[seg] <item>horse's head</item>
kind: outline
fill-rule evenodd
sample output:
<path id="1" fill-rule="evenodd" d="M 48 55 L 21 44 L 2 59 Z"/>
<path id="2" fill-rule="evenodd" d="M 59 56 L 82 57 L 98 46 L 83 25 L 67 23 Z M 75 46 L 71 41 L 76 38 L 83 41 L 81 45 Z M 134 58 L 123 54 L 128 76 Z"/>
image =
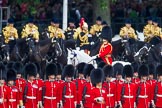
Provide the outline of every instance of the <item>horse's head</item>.
<path id="1" fill-rule="evenodd" d="M 58 39 L 57 38 L 53 38 L 51 39 L 52 45 L 52 46 L 55 50 L 54 49 L 56 56 L 61 56 L 62 54 L 62 50 Z"/>
<path id="2" fill-rule="evenodd" d="M 129 39 L 123 39 L 122 41 L 124 48 L 125 55 L 128 55 L 126 56 L 131 55 L 131 51 L 130 46 Z"/>
<path id="3" fill-rule="evenodd" d="M 26 40 L 26 44 L 29 52 L 31 53 L 35 51 L 35 40 L 31 37 L 27 37 Z"/>
<path id="4" fill-rule="evenodd" d="M 41 32 L 41 37 L 40 37 L 43 41 L 45 39 L 49 39 L 50 38 L 50 34 L 47 28 L 46 27 L 42 33 Z"/>

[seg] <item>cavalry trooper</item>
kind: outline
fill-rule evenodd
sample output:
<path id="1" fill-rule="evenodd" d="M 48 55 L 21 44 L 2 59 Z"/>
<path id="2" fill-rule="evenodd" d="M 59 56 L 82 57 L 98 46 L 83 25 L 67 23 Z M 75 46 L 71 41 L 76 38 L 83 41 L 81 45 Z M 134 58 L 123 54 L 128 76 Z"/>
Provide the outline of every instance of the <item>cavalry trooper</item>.
<path id="1" fill-rule="evenodd" d="M 6 44 L 9 44 L 10 52 L 11 52 L 14 47 L 14 45 L 17 43 L 13 40 L 18 39 L 18 35 L 17 30 L 14 26 L 14 20 L 13 19 L 9 19 L 8 21 L 8 25 L 2 29 L 3 34 L 4 36 L 4 40 Z"/>
<path id="2" fill-rule="evenodd" d="M 152 18 L 150 17 L 149 16 L 147 23 L 146 27 L 145 25 L 143 31 L 145 39 L 144 41 L 147 42 L 151 41 L 150 40 L 153 36 L 152 32 L 153 26 Z"/>
<path id="3" fill-rule="evenodd" d="M 56 64 L 52 63 L 51 63 L 47 65 L 46 68 L 46 73 L 47 79 L 44 83 L 42 91 L 43 97 L 44 108 L 58 108 L 59 106 L 59 91 L 60 93 L 59 88 L 59 86 L 56 80 L 56 76 L 58 72 L 58 70 Z"/>
<path id="4" fill-rule="evenodd" d="M 25 78 L 28 80 L 26 82 L 23 86 L 23 94 L 21 98 L 23 100 L 23 104 L 25 107 L 26 108 L 32 108 L 30 107 L 34 108 L 37 108 L 38 106 L 38 100 L 39 90 L 38 86 L 34 80 L 35 80 L 37 72 L 37 66 L 36 68 L 35 64 L 31 63 L 29 63 L 25 65 L 24 70 L 25 74 Z"/>
<path id="5" fill-rule="evenodd" d="M 151 87 L 149 83 L 147 81 L 148 74 L 149 70 L 148 71 L 148 66 L 143 64 L 143 66 L 142 64 L 139 68 L 139 69 L 138 73 L 139 71 L 140 83 L 138 84 L 136 96 L 137 97 L 136 100 L 136 104 L 137 108 L 149 108 L 150 106 L 151 99 L 150 101 L 151 95 Z"/>
<path id="6" fill-rule="evenodd" d="M 68 40 L 69 39 L 73 39 L 73 36 L 76 31 L 76 29 L 74 19 L 70 18 L 72 19 L 69 19 L 69 25 L 67 29 L 65 31 L 64 36 L 65 34 L 65 39 Z"/>
<path id="7" fill-rule="evenodd" d="M 98 68 L 99 69 L 93 69 L 90 75 L 90 78 L 93 85 L 94 86 L 92 90 L 92 96 L 93 102 L 92 100 L 93 107 L 91 108 L 106 108 L 106 102 L 107 100 L 106 93 L 107 95 L 106 90 L 102 85 L 102 84 L 104 80 L 104 71 L 103 73 L 102 69 Z"/>
<path id="8" fill-rule="evenodd" d="M 125 26 L 121 28 L 119 35 L 124 39 L 126 38 L 127 40 L 127 38 L 134 39 L 136 40 L 137 38 L 137 34 L 136 36 L 135 31 L 131 26 L 131 20 L 127 19 L 125 22 Z"/>
<path id="9" fill-rule="evenodd" d="M 124 77 L 125 77 L 125 81 L 122 87 L 121 98 L 122 108 L 135 108 L 136 106 L 135 100 L 136 98 L 136 84 L 131 82 L 131 80 L 133 76 L 133 69 L 131 65 L 125 65 L 123 69 Z"/>
<path id="10" fill-rule="evenodd" d="M 14 69 L 9 69 L 7 72 L 7 108 L 18 108 L 20 104 L 20 100 L 18 99 L 20 99 L 19 94 L 20 96 L 19 88 L 13 84 L 15 84 L 16 77 L 16 73 Z"/>
<path id="11" fill-rule="evenodd" d="M 86 79 L 86 83 L 85 81 L 82 93 L 82 101 L 84 108 L 92 108 L 93 104 L 91 103 L 93 103 L 93 99 L 92 96 L 93 98 L 92 92 L 93 86 L 90 80 L 90 76 L 91 72 L 94 68 L 95 67 L 91 64 L 86 64 L 83 70 L 84 75 Z"/>
<path id="12" fill-rule="evenodd" d="M 76 69 L 77 73 L 77 77 L 74 81 L 76 84 L 77 100 L 77 108 L 81 108 L 79 107 L 83 106 L 82 100 L 82 96 L 83 86 L 85 82 L 86 81 L 84 77 L 83 70 L 86 64 L 82 62 L 83 63 L 80 63 L 78 64 Z"/>
<path id="13" fill-rule="evenodd" d="M 98 38 L 100 37 L 102 29 L 102 19 L 99 15 L 96 19 L 96 25 L 95 23 L 92 27 L 91 25 L 90 34 L 92 34 L 93 40 L 94 42 L 97 41 Z"/>
<path id="14" fill-rule="evenodd" d="M 117 91 L 115 82 L 112 81 L 113 75 L 114 77 L 114 72 L 113 67 L 109 65 L 105 65 L 103 69 L 105 76 L 105 81 L 104 81 L 102 86 L 106 89 L 107 94 L 106 95 L 107 99 L 106 103 L 106 107 L 111 108 L 115 108 L 117 104 L 116 99 L 116 89 Z"/>
<path id="15" fill-rule="evenodd" d="M 112 65 L 112 61 L 113 61 L 111 54 L 112 56 L 112 52 L 113 48 L 110 42 L 111 42 L 112 32 L 110 27 L 109 26 L 105 26 L 102 30 L 101 35 L 100 37 L 104 40 L 101 41 L 103 41 L 101 45 L 99 50 L 99 54 L 96 55 L 91 58 L 94 59 L 99 58 L 107 64 Z"/>
<path id="16" fill-rule="evenodd" d="M 80 22 L 80 27 L 77 28 L 75 33 L 74 34 L 73 38 L 76 40 L 76 45 L 78 49 L 83 50 L 84 50 L 85 53 L 89 54 L 90 52 L 89 53 L 90 47 L 89 39 L 88 35 L 89 37 L 88 25 L 84 20 L 84 18 L 82 18 Z"/>
<path id="17" fill-rule="evenodd" d="M 136 84 L 139 84 L 140 82 L 140 80 L 138 74 L 139 63 L 135 62 L 134 62 L 130 65 L 132 65 L 134 71 L 133 74 L 132 82 Z"/>
<path id="18" fill-rule="evenodd" d="M 59 28 L 60 24 L 59 25 L 59 20 L 56 18 L 55 18 L 51 21 L 51 25 L 49 26 L 48 27 L 48 31 L 50 35 L 50 38 L 58 38 L 65 39 L 65 36 L 62 29 Z"/>
<path id="19" fill-rule="evenodd" d="M 0 63 L 0 108 L 7 108 L 7 86 L 4 84 L 6 84 L 5 82 L 6 78 L 7 80 L 6 69 L 3 63 L 1 61 Z"/>
<path id="20" fill-rule="evenodd" d="M 60 103 L 61 107 L 66 108 L 76 108 L 77 104 L 77 100 L 76 89 L 76 85 L 72 80 L 74 76 L 75 70 L 73 65 L 67 65 L 64 67 L 63 74 L 64 79 L 65 77 L 65 81 L 61 86 L 61 88 L 60 93 L 61 91 L 60 99 Z"/>
<path id="21" fill-rule="evenodd" d="M 22 35 L 21 38 L 26 38 L 31 37 L 36 40 L 34 41 L 37 42 L 39 41 L 39 34 L 38 27 L 35 25 L 34 24 L 33 18 L 29 18 L 28 24 L 27 24 L 24 26 L 22 31 L 21 34 Z"/>
<path id="22" fill-rule="evenodd" d="M 156 108 L 162 108 L 162 65 L 158 65 L 160 66 L 157 66 L 156 70 L 157 74 L 157 79 L 158 79 L 155 86 L 154 91 L 154 96 L 153 107 Z"/>

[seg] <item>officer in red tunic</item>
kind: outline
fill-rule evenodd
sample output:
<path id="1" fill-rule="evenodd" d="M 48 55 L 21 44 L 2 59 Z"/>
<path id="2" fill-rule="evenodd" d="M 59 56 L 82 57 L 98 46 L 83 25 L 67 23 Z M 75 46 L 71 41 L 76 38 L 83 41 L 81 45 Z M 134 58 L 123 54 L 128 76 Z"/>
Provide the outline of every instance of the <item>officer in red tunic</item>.
<path id="1" fill-rule="evenodd" d="M 16 79 L 15 84 L 18 88 L 19 90 L 20 98 L 22 97 L 23 93 L 22 92 L 23 86 L 26 82 L 26 81 L 23 77 L 23 69 L 22 71 L 23 67 L 22 63 L 18 62 L 16 62 L 13 64 L 13 68 L 16 72 Z M 20 106 L 22 106 L 23 102 L 21 101 L 24 99 L 20 99 Z"/>
<path id="2" fill-rule="evenodd" d="M 148 66 L 144 65 L 141 65 L 139 68 L 139 75 L 141 80 L 139 84 L 138 85 L 137 92 L 136 96 L 137 96 L 136 100 L 137 108 L 149 108 L 151 100 L 150 101 L 151 96 L 150 98 L 151 94 L 150 96 L 151 88 L 150 90 L 151 87 L 149 83 L 147 81 L 148 73 L 149 71 Z"/>
<path id="3" fill-rule="evenodd" d="M 58 101 L 59 97 L 59 91 L 60 93 L 59 88 L 59 86 L 56 80 L 55 79 L 56 76 L 58 71 L 56 64 L 50 63 L 52 64 L 48 64 L 46 68 L 46 75 L 48 79 L 44 82 L 43 88 L 42 90 L 43 98 L 44 108 L 58 108 L 59 106 L 58 107 L 59 103 L 59 99 Z"/>
<path id="4" fill-rule="evenodd" d="M 111 36 L 112 36 L 111 32 L 111 28 L 109 26 L 105 26 L 102 30 L 101 35 L 102 40 L 103 38 L 103 42 L 100 48 L 99 53 L 97 56 L 93 56 L 92 59 L 94 59 L 99 58 L 107 64 L 111 65 L 113 60 L 111 56 L 113 48 L 110 42 L 111 42 Z"/>
<path id="5" fill-rule="evenodd" d="M 157 66 L 156 70 L 157 74 L 157 77 L 158 81 L 156 83 L 154 90 L 154 96 L 153 107 L 156 108 L 162 108 L 162 65 L 158 65 L 160 66 Z"/>
<path id="6" fill-rule="evenodd" d="M 107 94 L 105 95 L 107 96 L 106 107 L 111 108 L 115 108 L 116 104 L 117 104 L 116 101 L 116 86 L 115 82 L 112 82 L 112 79 L 114 75 L 114 71 L 112 66 L 108 65 L 106 65 L 106 67 L 105 65 L 103 69 L 105 76 L 105 81 L 104 81 L 102 86 L 106 89 Z"/>
<path id="7" fill-rule="evenodd" d="M 20 101 L 18 100 L 20 99 L 19 94 L 20 96 L 19 92 L 19 88 L 18 87 L 14 85 L 14 83 L 16 79 L 16 74 L 15 70 L 11 69 L 10 68 L 7 72 L 7 86 L 8 84 L 7 89 L 7 108 L 18 108 L 19 106 Z"/>
<path id="8" fill-rule="evenodd" d="M 91 64 L 86 64 L 83 70 L 84 75 L 86 79 L 86 83 L 85 81 L 82 93 L 82 101 L 84 108 L 92 108 L 92 106 L 93 98 L 91 97 L 93 97 L 92 92 L 93 87 L 91 82 L 90 81 L 90 74 L 91 72 L 94 68 L 95 67 Z"/>
<path id="9" fill-rule="evenodd" d="M 122 108 L 134 108 L 136 105 L 135 101 L 136 99 L 136 91 L 137 87 L 136 89 L 136 84 L 131 82 L 131 80 L 133 76 L 133 69 L 131 65 L 125 65 L 123 69 L 123 72 L 125 77 L 125 81 L 122 87 L 121 98 L 122 96 L 121 100 L 122 104 Z"/>
<path id="10" fill-rule="evenodd" d="M 123 78 L 122 80 L 123 69 L 123 65 L 121 63 L 117 63 L 112 67 L 114 68 L 114 72 L 116 76 L 116 80 L 112 81 L 115 82 L 116 86 L 116 97 L 117 107 L 118 107 L 122 106 L 121 101 L 121 96 L 122 86 L 124 82 Z"/>
<path id="11" fill-rule="evenodd" d="M 76 84 L 72 81 L 73 76 L 74 78 L 75 69 L 74 71 L 74 66 L 72 65 L 67 65 L 64 67 L 63 74 L 64 79 L 65 77 L 65 82 L 62 84 L 61 89 L 62 89 L 61 91 L 62 93 L 60 97 L 61 101 L 60 104 L 61 102 L 61 107 L 66 108 L 76 108 L 77 102 L 76 88 Z"/>
<path id="12" fill-rule="evenodd" d="M 151 89 L 150 94 L 151 92 L 151 95 L 150 100 L 151 98 L 150 108 L 152 108 L 154 103 L 153 101 L 154 97 L 154 89 L 157 81 L 154 79 L 155 73 L 155 68 L 154 64 L 150 64 L 148 65 L 149 69 L 149 74 L 147 82 L 150 84 L 151 88 L 149 89 Z"/>
<path id="13" fill-rule="evenodd" d="M 82 93 L 84 84 L 86 80 L 85 80 L 83 72 L 84 67 L 86 64 L 82 62 L 83 63 L 79 63 L 77 66 L 77 73 L 78 79 L 77 77 L 74 81 L 76 85 L 77 99 L 77 108 L 80 108 L 82 106 L 83 108 L 82 97 Z"/>
<path id="14" fill-rule="evenodd" d="M 39 92 L 39 90 L 38 86 L 35 81 L 34 82 L 37 72 L 37 66 L 36 68 L 35 64 L 31 63 L 30 63 L 26 64 L 26 65 L 24 69 L 25 69 L 25 75 L 26 75 L 25 77 L 27 78 L 27 82 L 23 85 L 23 103 L 25 107 L 26 108 L 37 108 L 38 106 L 39 97 L 38 99 Z"/>
<path id="15" fill-rule="evenodd" d="M 6 69 L 3 63 L 1 61 L 0 64 L 0 108 L 7 108 L 7 86 L 5 84 L 5 80 L 7 79 L 6 76 L 7 78 L 6 73 Z"/>
<path id="16" fill-rule="evenodd" d="M 140 78 L 139 80 L 138 73 L 139 63 L 135 62 L 131 64 L 133 68 L 134 71 L 133 74 L 132 82 L 136 84 L 139 84 L 140 82 Z"/>

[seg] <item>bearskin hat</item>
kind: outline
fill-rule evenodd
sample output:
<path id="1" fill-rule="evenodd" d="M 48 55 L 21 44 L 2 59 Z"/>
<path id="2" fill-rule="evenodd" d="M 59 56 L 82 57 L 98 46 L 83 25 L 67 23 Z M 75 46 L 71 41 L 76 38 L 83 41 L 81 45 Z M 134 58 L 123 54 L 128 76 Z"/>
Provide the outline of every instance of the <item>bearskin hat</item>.
<path id="1" fill-rule="evenodd" d="M 36 77 L 37 73 L 37 69 L 36 65 L 32 63 L 28 63 L 27 65 L 26 63 L 24 70 L 25 74 L 25 78 L 27 78 L 27 76 L 32 76 Z"/>
<path id="2" fill-rule="evenodd" d="M 107 64 L 105 62 L 101 61 L 100 63 L 99 61 L 98 68 L 102 68 Z"/>
<path id="3" fill-rule="evenodd" d="M 150 64 L 148 65 L 149 71 L 149 75 L 154 75 L 155 73 L 155 65 L 154 64 Z"/>
<path id="4" fill-rule="evenodd" d="M 76 46 L 76 42 L 72 39 L 68 39 L 70 40 L 66 40 L 65 43 L 65 47 L 68 48 L 75 49 L 76 48 L 75 44 Z"/>
<path id="5" fill-rule="evenodd" d="M 81 62 L 83 63 L 79 63 L 77 66 L 77 71 L 79 74 L 83 74 L 83 70 L 86 64 L 87 63 Z"/>
<path id="6" fill-rule="evenodd" d="M 60 63 L 56 63 L 58 71 L 57 75 L 62 75 L 62 65 Z"/>
<path id="7" fill-rule="evenodd" d="M 110 65 L 105 65 L 103 69 L 103 70 L 105 77 L 114 77 L 114 70 L 112 66 Z"/>
<path id="8" fill-rule="evenodd" d="M 148 66 L 143 64 L 143 65 L 140 66 L 138 71 L 139 73 L 140 78 L 142 76 L 148 76 L 149 72 Z"/>
<path id="9" fill-rule="evenodd" d="M 86 64 L 84 67 L 83 72 L 85 77 L 88 76 L 90 76 L 91 71 L 95 68 L 94 67 L 92 64 Z"/>
<path id="10" fill-rule="evenodd" d="M 123 70 L 123 65 L 121 63 L 117 63 L 113 66 L 115 75 L 122 75 L 123 73 L 122 74 Z"/>
<path id="11" fill-rule="evenodd" d="M 75 70 L 73 65 L 66 65 L 64 68 L 63 73 L 63 77 L 67 77 L 66 76 L 70 77 L 74 77 L 75 71 Z"/>
<path id="12" fill-rule="evenodd" d="M 90 75 L 91 81 L 93 85 L 97 85 L 96 84 L 104 81 L 104 71 L 103 73 L 102 69 L 98 68 L 99 69 L 93 69 Z"/>
<path id="13" fill-rule="evenodd" d="M 101 38 L 108 40 L 110 42 L 111 42 L 112 36 L 112 30 L 110 26 L 106 26 L 102 28 L 101 34 Z"/>
<path id="14" fill-rule="evenodd" d="M 123 73 L 125 77 L 133 77 L 133 73 L 134 71 L 132 66 L 130 65 L 125 65 L 123 69 Z"/>
<path id="15" fill-rule="evenodd" d="M 6 80 L 7 75 L 6 74 L 6 69 L 5 65 L 1 62 L 0 63 L 0 79 Z"/>
<path id="16" fill-rule="evenodd" d="M 7 81 L 12 81 L 10 80 L 15 81 L 16 79 L 16 71 L 14 69 L 10 69 L 8 70 L 7 71 Z"/>
<path id="17" fill-rule="evenodd" d="M 162 65 L 158 65 L 156 68 L 156 72 L 158 76 L 162 76 Z"/>
<path id="18" fill-rule="evenodd" d="M 130 65 L 132 65 L 134 72 L 132 73 L 137 72 L 138 72 L 139 64 L 140 63 L 134 62 Z"/>
<path id="19" fill-rule="evenodd" d="M 46 76 L 55 75 L 56 76 L 58 72 L 57 65 L 53 63 L 51 63 L 47 65 L 46 68 Z"/>
<path id="20" fill-rule="evenodd" d="M 37 72 L 40 76 L 41 70 L 41 68 L 39 63 L 35 62 L 34 63 L 37 68 Z"/>
<path id="21" fill-rule="evenodd" d="M 102 21 L 101 15 L 100 17 L 99 15 L 96 19 L 96 21 Z"/>
<path id="22" fill-rule="evenodd" d="M 23 74 L 23 66 L 21 62 L 16 62 L 13 64 L 13 68 L 16 72 L 16 74 Z"/>

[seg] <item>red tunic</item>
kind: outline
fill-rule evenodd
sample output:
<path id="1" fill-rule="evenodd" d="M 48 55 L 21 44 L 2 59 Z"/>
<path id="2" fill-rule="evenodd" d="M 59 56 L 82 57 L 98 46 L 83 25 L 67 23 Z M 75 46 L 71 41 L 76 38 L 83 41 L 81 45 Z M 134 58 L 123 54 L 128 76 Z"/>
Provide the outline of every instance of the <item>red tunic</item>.
<path id="1" fill-rule="evenodd" d="M 64 104 L 63 102 L 63 108 L 75 108 L 75 106 L 74 102 L 77 102 L 76 93 L 76 84 L 75 83 L 71 81 L 72 82 L 64 82 L 61 87 L 62 89 L 62 90 L 61 94 L 60 99 L 63 100 Z M 64 94 L 64 96 L 61 95 Z"/>
<path id="2" fill-rule="evenodd" d="M 84 104 L 83 102 L 84 108 L 92 108 L 92 106 L 93 98 L 91 97 L 93 97 L 92 92 L 93 87 L 91 83 L 90 82 L 86 82 L 84 85 L 82 95 L 84 94 L 85 96 L 84 97 Z M 85 89 L 86 89 L 86 90 L 85 91 Z M 84 92 L 85 92 L 86 93 L 84 93 Z"/>
<path id="3" fill-rule="evenodd" d="M 42 92 L 43 80 L 42 79 L 38 79 L 36 80 L 35 81 L 35 82 L 38 86 L 39 92 L 37 93 L 39 93 L 38 97 L 38 101 L 42 101 Z"/>
<path id="4" fill-rule="evenodd" d="M 25 94 L 25 100 L 24 104 L 25 108 L 37 108 L 38 100 L 39 90 L 38 85 L 34 82 L 36 81 L 30 82 L 29 81 L 27 82 L 23 85 L 23 94 Z M 27 88 L 27 89 L 26 93 L 24 93 L 26 86 Z"/>
<path id="5" fill-rule="evenodd" d="M 150 99 L 153 100 L 154 100 L 154 89 L 157 81 L 153 79 L 151 80 L 147 80 L 147 81 L 150 85 L 151 86 L 150 91 L 151 89 L 150 93 L 150 97 L 151 95 Z"/>
<path id="6" fill-rule="evenodd" d="M 106 94 L 106 89 L 104 88 L 101 89 L 94 87 L 92 91 L 93 101 L 93 107 L 91 108 L 106 108 L 106 103 L 107 99 L 106 101 L 107 97 L 106 96 L 107 92 Z M 102 103 L 97 102 L 96 99 L 98 100 L 99 99 L 103 101 Z"/>
<path id="7" fill-rule="evenodd" d="M 53 81 L 45 81 L 43 88 L 43 93 L 44 91 L 43 95 L 44 94 L 43 98 L 44 96 L 43 100 L 44 98 L 44 108 L 57 108 L 58 98 L 59 100 L 58 96 L 59 98 L 59 94 L 60 90 L 59 92 L 59 86 L 57 82 L 55 81 L 51 82 Z"/>
<path id="8" fill-rule="evenodd" d="M 19 98 L 19 91 L 18 87 L 14 86 L 8 86 L 7 89 L 7 105 L 8 107 L 6 108 L 17 108 L 17 104 L 18 106 L 20 101 Z"/>
<path id="9" fill-rule="evenodd" d="M 98 57 L 102 59 L 105 63 L 111 65 L 113 60 L 111 56 L 112 52 L 113 49 L 111 44 L 109 43 L 105 44 L 102 44 L 100 48 Z"/>
<path id="10" fill-rule="evenodd" d="M 134 104 L 136 99 L 136 91 L 137 87 L 136 89 L 136 84 L 132 83 L 124 83 L 122 87 L 122 92 L 124 92 L 120 95 L 122 95 L 122 107 L 125 108 L 134 108 Z"/>
<path id="11" fill-rule="evenodd" d="M 150 97 L 150 91 L 151 91 L 150 87 L 151 87 L 149 83 L 145 82 L 145 83 L 142 82 L 138 85 L 137 92 L 139 91 L 137 103 L 137 108 L 149 108 L 150 100 L 151 102 Z"/>
<path id="12" fill-rule="evenodd" d="M 157 91 L 156 89 L 157 92 L 154 96 L 156 97 L 155 104 L 157 108 L 162 108 L 162 82 L 157 82 L 156 87 L 157 85 Z"/>
<path id="13" fill-rule="evenodd" d="M 0 104 L 0 108 L 7 108 L 7 86 L 5 84 L 4 86 L 0 86 L 0 102 L 1 100 Z"/>
<path id="14" fill-rule="evenodd" d="M 114 108 L 115 107 L 116 95 L 116 84 L 113 82 L 108 82 L 110 83 L 104 82 L 103 84 L 103 88 L 105 88 L 107 93 L 106 95 L 107 97 L 106 106 L 108 106 L 110 108 Z"/>
<path id="15" fill-rule="evenodd" d="M 140 79 L 138 78 L 133 78 L 132 81 L 132 83 L 139 84 L 140 83 Z"/>
<path id="16" fill-rule="evenodd" d="M 58 85 L 59 87 L 58 86 L 59 90 L 60 91 L 62 91 L 62 85 L 64 82 L 64 80 L 57 80 Z M 58 102 L 60 102 L 62 98 L 62 97 L 59 96 L 62 96 L 62 92 L 60 92 L 58 92 L 59 98 L 58 96 Z"/>

